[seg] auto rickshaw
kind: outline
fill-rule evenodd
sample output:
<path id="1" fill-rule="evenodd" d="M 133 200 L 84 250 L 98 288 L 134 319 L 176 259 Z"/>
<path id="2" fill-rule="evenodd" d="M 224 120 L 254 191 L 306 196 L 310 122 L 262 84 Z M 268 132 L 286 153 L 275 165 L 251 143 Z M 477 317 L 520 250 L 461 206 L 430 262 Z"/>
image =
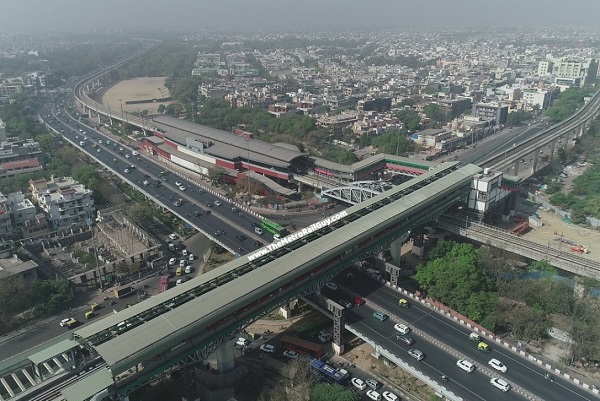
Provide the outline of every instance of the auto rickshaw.
<path id="1" fill-rule="evenodd" d="M 410 307 L 409 306 L 409 304 L 407 300 L 403 298 L 400 298 L 398 302 L 399 306 L 406 308 Z"/>
<path id="2" fill-rule="evenodd" d="M 479 342 L 477 348 L 478 350 L 482 352 L 488 353 L 490 352 L 490 348 L 489 345 L 484 342 Z"/>
<path id="3" fill-rule="evenodd" d="M 89 319 L 94 316 L 94 311 L 89 311 L 85 313 L 85 315 L 86 319 Z"/>

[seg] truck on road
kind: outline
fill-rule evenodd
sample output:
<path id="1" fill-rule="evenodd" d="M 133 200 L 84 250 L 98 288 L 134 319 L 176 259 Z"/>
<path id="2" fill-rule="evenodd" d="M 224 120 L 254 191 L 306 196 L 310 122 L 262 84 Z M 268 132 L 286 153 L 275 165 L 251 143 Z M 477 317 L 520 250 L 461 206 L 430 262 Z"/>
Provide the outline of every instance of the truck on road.
<path id="1" fill-rule="evenodd" d="M 132 286 L 123 286 L 114 290 L 114 294 L 115 298 L 120 299 L 132 294 L 134 290 Z"/>

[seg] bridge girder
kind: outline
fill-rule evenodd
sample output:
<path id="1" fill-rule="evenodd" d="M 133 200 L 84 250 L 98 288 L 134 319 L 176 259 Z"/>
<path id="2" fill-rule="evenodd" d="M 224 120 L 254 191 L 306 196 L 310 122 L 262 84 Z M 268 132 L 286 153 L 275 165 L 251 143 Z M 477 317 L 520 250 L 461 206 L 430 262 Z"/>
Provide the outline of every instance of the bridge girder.
<path id="1" fill-rule="evenodd" d="M 334 188 L 330 188 L 322 191 L 322 196 L 330 197 L 353 205 L 364 201 L 373 197 L 383 192 L 391 187 L 390 185 L 382 181 L 358 181 L 348 185 Z"/>

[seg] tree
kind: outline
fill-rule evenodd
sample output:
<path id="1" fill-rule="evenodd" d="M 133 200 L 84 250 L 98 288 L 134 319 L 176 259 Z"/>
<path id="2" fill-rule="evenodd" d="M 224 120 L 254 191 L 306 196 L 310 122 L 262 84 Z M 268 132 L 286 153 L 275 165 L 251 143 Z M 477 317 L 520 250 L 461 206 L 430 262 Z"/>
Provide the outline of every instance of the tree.
<path id="1" fill-rule="evenodd" d="M 338 384 L 317 383 L 314 387 L 311 393 L 310 398 L 311 401 L 357 401 L 360 399 L 358 395 L 348 388 L 346 388 Z"/>
<path id="2" fill-rule="evenodd" d="M 130 220 L 136 224 L 142 227 L 147 227 L 153 222 L 152 211 L 148 205 L 135 203 L 128 210 L 127 214 Z"/>
<path id="3" fill-rule="evenodd" d="M 414 143 L 403 135 L 400 130 L 392 129 L 386 130 L 380 135 L 372 140 L 372 145 L 376 147 L 379 152 L 397 155 L 401 155 L 405 156 L 414 151 Z"/>
<path id="4" fill-rule="evenodd" d="M 497 294 L 493 290 L 491 281 L 485 270 L 478 265 L 477 254 L 472 245 L 466 244 L 453 243 L 448 251 L 448 244 L 442 242 L 441 247 L 445 250 L 431 250 L 434 256 L 443 254 L 443 256 L 433 259 L 425 265 L 420 265 L 416 273 L 413 277 L 422 289 L 426 291 L 429 296 L 438 300 L 472 319 L 481 323 L 485 322 L 487 317 L 493 314 L 497 298 Z"/>
<path id="5" fill-rule="evenodd" d="M 509 126 L 516 126 L 521 124 L 525 121 L 532 118 L 532 113 L 524 112 L 526 111 L 519 110 L 508 114 L 506 125 Z"/>

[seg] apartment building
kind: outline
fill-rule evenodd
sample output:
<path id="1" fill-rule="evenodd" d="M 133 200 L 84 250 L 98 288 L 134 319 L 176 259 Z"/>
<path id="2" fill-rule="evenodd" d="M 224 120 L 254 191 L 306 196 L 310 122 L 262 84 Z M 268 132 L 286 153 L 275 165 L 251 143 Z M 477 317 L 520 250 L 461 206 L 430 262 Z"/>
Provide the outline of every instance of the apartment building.
<path id="1" fill-rule="evenodd" d="M 29 185 L 34 201 L 37 202 L 40 208 L 44 213 L 49 222 L 51 229 L 56 230 L 89 223 L 93 218 L 95 211 L 94 201 L 92 195 L 92 191 L 70 177 L 53 177 L 49 180 L 30 180 Z"/>
<path id="2" fill-rule="evenodd" d="M 12 214 L 12 220 L 15 227 L 22 227 L 27 221 L 35 219 L 36 213 L 36 209 L 34 204 L 21 192 L 7 194 L 6 199 L 7 203 Z"/>
<path id="3" fill-rule="evenodd" d="M 10 209 L 8 205 L 6 197 L 0 192 L 0 235 L 11 235 L 13 232 L 13 227 L 11 217 Z"/>
<path id="4" fill-rule="evenodd" d="M 494 120 L 496 125 L 505 124 L 507 120 L 508 114 L 508 105 L 504 105 L 496 103 L 474 103 L 473 106 L 472 114 L 477 117 L 481 117 L 487 120 Z"/>
<path id="5" fill-rule="evenodd" d="M 591 58 L 576 60 L 572 60 L 565 58 L 540 61 L 538 64 L 538 76 L 552 75 L 557 78 L 574 79 L 580 79 L 580 85 L 583 85 L 595 82 L 598 74 L 598 60 Z"/>

